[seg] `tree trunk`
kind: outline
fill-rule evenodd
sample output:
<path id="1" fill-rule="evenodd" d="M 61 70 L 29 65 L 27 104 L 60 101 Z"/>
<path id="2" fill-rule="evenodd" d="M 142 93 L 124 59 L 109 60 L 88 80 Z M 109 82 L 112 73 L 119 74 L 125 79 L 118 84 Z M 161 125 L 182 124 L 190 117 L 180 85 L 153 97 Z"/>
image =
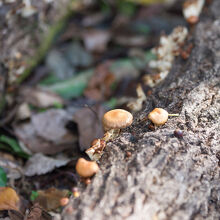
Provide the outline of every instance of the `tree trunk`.
<path id="1" fill-rule="evenodd" d="M 220 166 L 220 55 L 220 0 L 215 0 L 192 31 L 192 39 L 194 47 L 187 61 L 177 58 L 169 75 L 162 84 L 157 87 L 152 95 L 148 98 L 143 111 L 134 116 L 135 120 L 131 127 L 122 131 L 119 137 L 107 144 L 103 155 L 99 162 L 101 170 L 93 179 L 91 184 L 84 189 L 79 198 L 72 199 L 70 205 L 63 212 L 63 219 L 86 219 L 129 219 L 146 220 L 150 219 L 157 220 L 170 219 L 174 220 L 203 219 L 220 219 L 220 180 L 219 176 Z M 155 107 L 161 107 L 172 113 L 180 113 L 179 117 L 169 118 L 167 124 L 152 131 L 148 128 L 148 122 L 141 122 L 140 118 L 146 115 Z M 177 128 L 183 130 L 183 138 L 174 136 L 174 132 Z M 129 157 L 125 157 L 128 151 L 133 154 Z"/>

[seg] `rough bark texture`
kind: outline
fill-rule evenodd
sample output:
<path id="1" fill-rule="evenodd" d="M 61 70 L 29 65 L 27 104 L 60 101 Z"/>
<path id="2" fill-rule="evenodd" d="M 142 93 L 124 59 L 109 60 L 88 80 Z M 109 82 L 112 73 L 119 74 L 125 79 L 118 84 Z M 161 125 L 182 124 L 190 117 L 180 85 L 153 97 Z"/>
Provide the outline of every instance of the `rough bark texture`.
<path id="1" fill-rule="evenodd" d="M 140 220 L 157 219 L 161 220 L 166 219 L 179 220 L 198 219 L 220 219 L 220 180 L 219 176 L 220 166 L 220 56 L 220 0 L 215 0 L 206 13 L 201 18 L 199 23 L 192 32 L 192 38 L 194 42 L 194 48 L 188 60 L 184 61 L 180 57 L 176 60 L 172 70 L 165 82 L 158 87 L 154 93 L 148 100 L 143 111 L 135 116 L 135 121 L 131 127 L 124 130 L 118 138 L 108 144 L 100 161 L 101 171 L 93 178 L 92 182 L 84 191 L 79 198 L 71 200 L 72 211 L 68 206 L 63 213 L 63 219 L 85 219 L 136 219 Z M 163 107 L 171 113 L 181 113 L 179 118 L 170 118 L 166 124 L 155 131 L 149 130 L 146 123 L 140 122 L 140 119 L 155 107 Z M 184 131 L 183 139 L 179 139 L 172 134 L 178 128 Z M 126 158 L 126 151 L 132 152 L 132 157 Z"/>
<path id="2" fill-rule="evenodd" d="M 24 5 L 24 1 L 20 0 L 11 0 L 13 1 L 1 2 L 0 0 L 0 52 L 1 50 L 0 59 L 0 64 L 5 66 L 8 69 L 9 81 L 13 82 L 26 71 L 30 71 L 41 60 L 51 44 L 55 34 L 61 29 L 64 22 L 62 19 L 67 15 L 71 0 L 47 1 L 41 1 L 35 0 L 31 1 L 32 5 L 35 9 L 35 14 L 25 17 L 21 16 Z"/>

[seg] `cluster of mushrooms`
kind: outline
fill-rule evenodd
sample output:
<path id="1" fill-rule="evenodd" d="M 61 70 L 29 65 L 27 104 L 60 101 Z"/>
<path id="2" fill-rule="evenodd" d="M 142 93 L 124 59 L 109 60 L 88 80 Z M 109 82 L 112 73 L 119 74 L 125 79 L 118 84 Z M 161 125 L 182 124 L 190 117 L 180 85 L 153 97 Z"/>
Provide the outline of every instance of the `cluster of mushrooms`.
<path id="1" fill-rule="evenodd" d="M 131 125 L 133 121 L 133 117 L 131 113 L 125 110 L 121 109 L 114 109 L 105 113 L 102 120 L 105 133 L 102 139 L 96 139 L 92 142 L 92 146 L 88 149 L 86 151 L 87 154 L 92 161 L 88 161 L 83 158 L 79 158 L 76 165 L 76 170 L 79 175 L 83 178 L 88 178 L 92 176 L 98 172 L 99 168 L 98 164 L 94 161 L 96 161 L 100 158 L 105 147 L 107 142 L 110 140 L 115 138 L 120 133 L 120 129 L 125 128 Z M 151 112 L 149 113 L 147 118 L 156 126 L 160 126 L 166 123 L 168 119 L 168 116 L 178 116 L 178 114 L 170 114 L 165 110 L 161 108 L 156 108 Z"/>

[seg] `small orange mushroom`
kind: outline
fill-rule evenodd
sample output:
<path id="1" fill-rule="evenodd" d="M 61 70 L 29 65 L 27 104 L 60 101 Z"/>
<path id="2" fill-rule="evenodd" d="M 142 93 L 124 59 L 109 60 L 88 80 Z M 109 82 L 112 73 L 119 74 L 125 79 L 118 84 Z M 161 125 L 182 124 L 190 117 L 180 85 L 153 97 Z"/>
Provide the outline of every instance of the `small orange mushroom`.
<path id="1" fill-rule="evenodd" d="M 179 114 L 170 114 L 165 110 L 161 108 L 156 108 L 148 114 L 148 119 L 152 121 L 152 123 L 158 126 L 162 125 L 166 123 L 168 119 L 168 116 L 179 116 Z"/>
<path id="2" fill-rule="evenodd" d="M 69 202 L 69 198 L 65 197 L 64 197 L 60 199 L 60 205 L 62 206 L 66 206 Z"/>
<path id="3" fill-rule="evenodd" d="M 113 109 L 115 110 L 108 111 L 108 112 L 104 114 L 103 118 L 103 122 L 104 130 L 107 131 L 113 129 L 119 129 L 124 128 L 131 125 L 133 121 L 133 117 L 131 113 L 125 110 L 121 109 Z"/>
<path id="4" fill-rule="evenodd" d="M 90 177 L 97 173 L 99 169 L 99 168 L 98 164 L 94 161 L 88 161 L 83 158 L 79 158 L 76 164 L 76 171 L 81 177 L 86 178 Z"/>

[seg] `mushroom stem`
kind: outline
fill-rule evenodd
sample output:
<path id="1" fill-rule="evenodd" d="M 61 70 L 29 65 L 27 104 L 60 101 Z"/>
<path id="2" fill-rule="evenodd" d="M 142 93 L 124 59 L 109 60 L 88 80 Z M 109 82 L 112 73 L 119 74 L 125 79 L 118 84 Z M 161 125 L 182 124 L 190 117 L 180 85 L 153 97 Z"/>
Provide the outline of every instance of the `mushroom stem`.
<path id="1" fill-rule="evenodd" d="M 180 115 L 178 114 L 168 114 L 168 116 L 174 117 L 178 117 Z"/>
<path id="2" fill-rule="evenodd" d="M 102 139 L 103 140 L 107 142 L 108 141 L 112 139 L 113 139 L 119 135 L 121 129 L 111 129 L 107 131 L 104 135 Z"/>

